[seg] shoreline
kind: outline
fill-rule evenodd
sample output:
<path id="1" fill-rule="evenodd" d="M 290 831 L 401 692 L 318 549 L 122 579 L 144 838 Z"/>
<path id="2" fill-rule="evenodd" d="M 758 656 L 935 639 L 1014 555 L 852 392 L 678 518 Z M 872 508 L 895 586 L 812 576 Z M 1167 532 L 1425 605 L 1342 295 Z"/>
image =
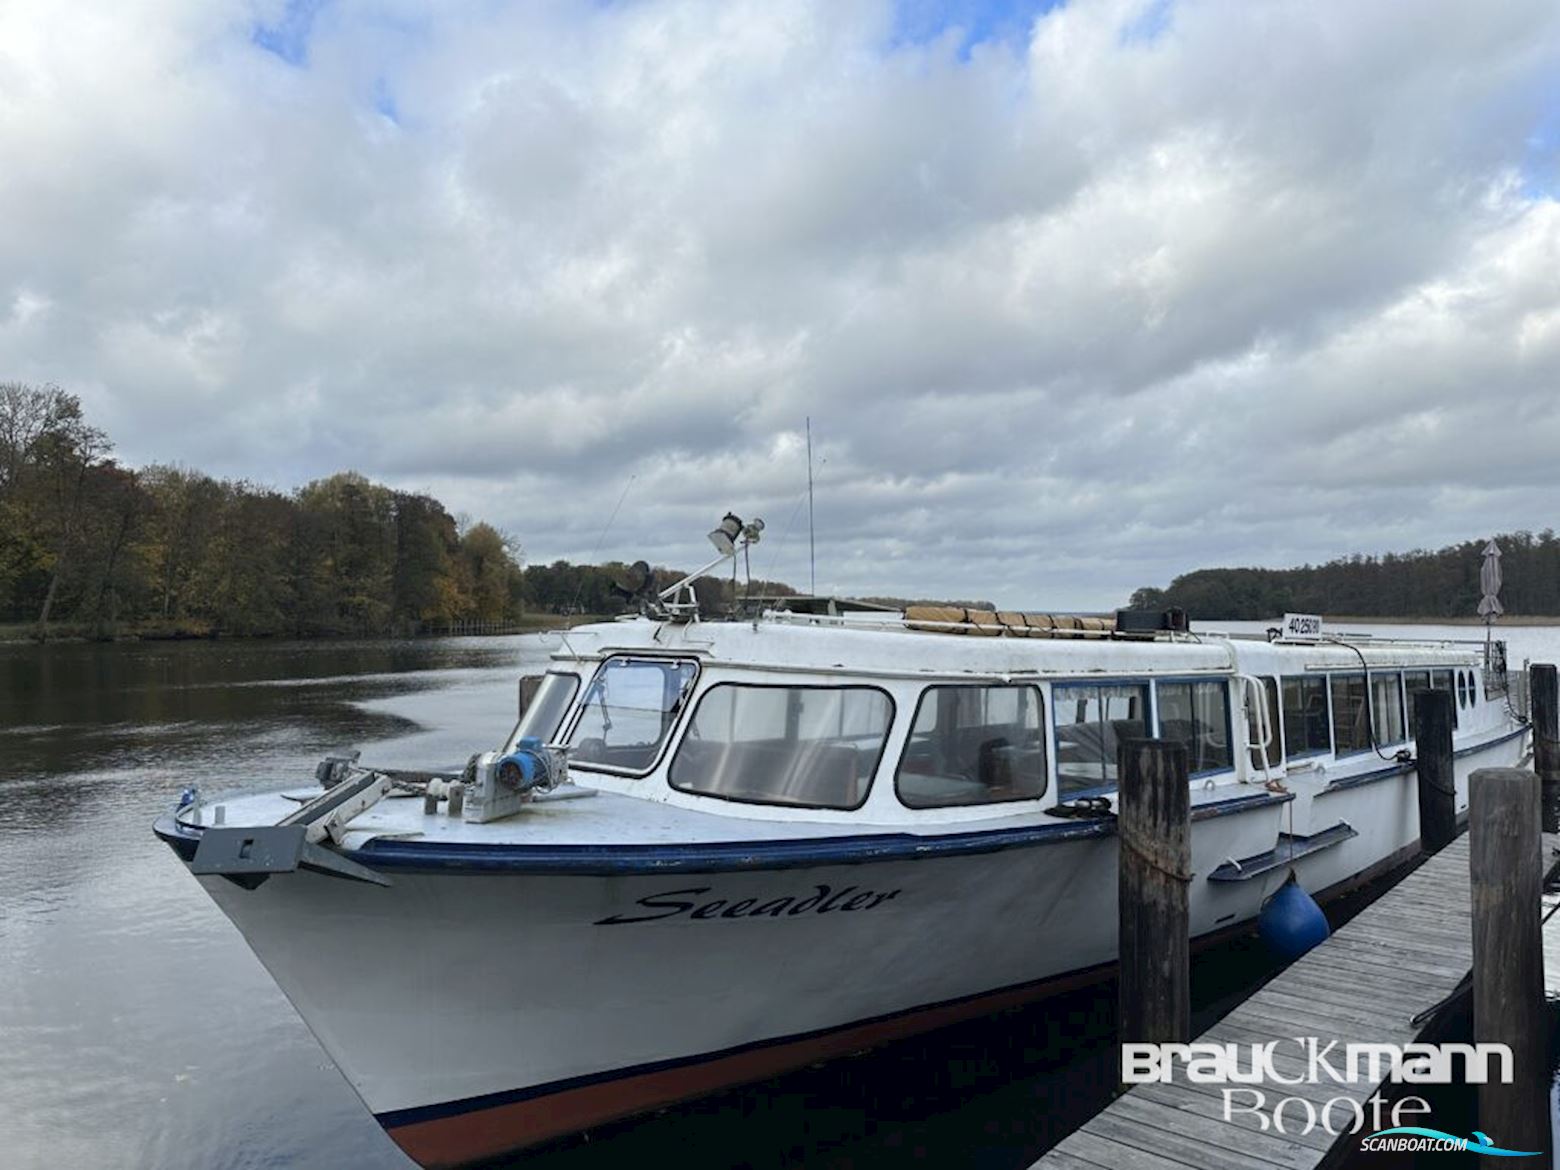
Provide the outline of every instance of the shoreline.
<path id="1" fill-rule="evenodd" d="M 532 616 L 511 622 L 466 623 L 470 628 L 461 628 L 461 623 L 417 632 L 388 630 L 368 632 L 363 631 L 231 633 L 207 626 L 191 624 L 153 625 L 97 631 L 80 624 L 66 622 L 51 626 L 47 637 L 40 637 L 36 623 L 0 624 L 0 645 L 28 645 L 143 642 L 386 641 L 415 641 L 438 638 L 519 636 L 567 628 L 584 620 L 596 620 L 595 615 L 549 615 Z"/>
<path id="2" fill-rule="evenodd" d="M 1483 629 L 1486 623 L 1482 617 L 1392 617 L 1322 614 L 1324 622 L 1330 624 L 1348 623 L 1353 624 L 1426 626 L 1451 626 Z M 1560 615 L 1521 615 L 1507 614 L 1495 620 L 1491 626 L 1492 630 L 1515 627 L 1560 627 Z M 1196 619 L 1204 623 L 1212 621 L 1245 622 L 1280 621 L 1281 615 L 1270 618 L 1244 618 Z"/>
<path id="3" fill-rule="evenodd" d="M 0 624 L 0 645 L 138 642 L 234 641 L 340 641 L 363 640 L 414 641 L 429 638 L 493 636 L 514 636 L 564 629 L 584 621 L 605 620 L 605 615 L 547 615 L 533 615 L 514 622 L 485 623 L 497 629 L 463 629 L 457 626 L 418 632 L 396 631 L 363 632 L 343 631 L 307 633 L 284 631 L 256 634 L 229 633 L 207 626 L 190 623 L 161 624 L 99 632 L 73 622 L 52 626 L 48 638 L 40 638 L 34 623 Z M 1323 614 L 1328 625 L 1437 626 L 1484 629 L 1484 619 L 1477 617 L 1390 617 Z M 1560 627 L 1560 615 L 1506 615 L 1494 621 L 1491 630 Z M 1280 616 L 1265 618 L 1230 617 L 1193 619 L 1200 625 L 1216 629 L 1221 622 L 1278 623 Z"/>

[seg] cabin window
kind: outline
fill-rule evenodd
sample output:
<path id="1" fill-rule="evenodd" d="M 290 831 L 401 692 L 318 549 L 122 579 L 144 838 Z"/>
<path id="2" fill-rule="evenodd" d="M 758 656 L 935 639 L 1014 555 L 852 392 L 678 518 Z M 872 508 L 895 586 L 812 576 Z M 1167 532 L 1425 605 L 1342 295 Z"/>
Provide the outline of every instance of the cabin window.
<path id="1" fill-rule="evenodd" d="M 1115 786 L 1117 774 L 1117 746 L 1121 740 L 1145 737 L 1148 724 L 1148 687 L 1140 685 L 1057 684 L 1051 689 L 1056 741 L 1056 765 L 1060 796 L 1065 799 L 1082 791 Z"/>
<path id="2" fill-rule="evenodd" d="M 1277 681 L 1269 676 L 1260 679 L 1270 737 L 1266 750 L 1266 765 L 1270 768 L 1279 767 L 1283 758 L 1283 745 L 1280 718 L 1279 689 Z M 1260 728 L 1254 697 L 1248 687 L 1246 694 L 1246 712 L 1251 741 L 1260 745 Z M 1250 750 L 1251 765 L 1254 770 L 1261 771 L 1264 765 L 1264 753 L 1258 745 Z"/>
<path id="3" fill-rule="evenodd" d="M 534 736 L 545 742 L 553 741 L 579 687 L 579 677 L 571 673 L 549 672 L 544 675 L 534 696 L 520 719 L 510 742 L 512 744 L 522 737 Z"/>
<path id="4" fill-rule="evenodd" d="M 805 687 L 717 684 L 702 696 L 671 765 L 669 781 L 677 790 L 745 802 L 838 810 L 858 809 L 865 801 L 893 718 L 893 704 L 886 692 L 870 687 Z"/>
<path id="5" fill-rule="evenodd" d="M 1042 700 L 1037 686 L 936 686 L 922 692 L 908 743 L 896 772 L 896 790 L 902 803 L 914 809 L 983 804 L 1038 798 L 1044 794 L 1047 785 Z"/>
<path id="6" fill-rule="evenodd" d="M 1226 770 L 1233 766 L 1227 685 L 1223 680 L 1160 682 L 1156 684 L 1156 694 L 1159 734 L 1163 738 L 1184 744 L 1187 749 L 1189 774 Z"/>
<path id="7" fill-rule="evenodd" d="M 1331 676 L 1334 750 L 1338 755 L 1342 755 L 1370 750 L 1371 745 L 1366 680 L 1364 674 L 1340 674 Z"/>
<path id="8" fill-rule="evenodd" d="M 1432 689 L 1441 690 L 1450 694 L 1453 693 L 1453 671 L 1449 669 L 1431 670 L 1431 683 Z M 1458 705 L 1454 702 L 1451 706 L 1454 730 L 1458 725 Z"/>
<path id="9" fill-rule="evenodd" d="M 1403 671 L 1403 677 L 1407 714 L 1407 731 L 1410 736 L 1417 735 L 1417 698 L 1420 693 L 1430 689 L 1430 672 L 1426 670 Z"/>
<path id="10" fill-rule="evenodd" d="M 675 725 L 699 672 L 693 661 L 616 656 L 607 659 L 587 687 L 570 738 L 570 763 L 643 774 L 653 767 L 670 732 Z"/>
<path id="11" fill-rule="evenodd" d="M 1405 739 L 1401 681 L 1398 673 L 1385 674 L 1372 673 L 1370 677 L 1372 700 L 1372 715 L 1377 746 L 1402 743 Z"/>
<path id="12" fill-rule="evenodd" d="M 1290 758 L 1331 751 L 1327 688 L 1325 678 L 1318 676 L 1290 676 L 1282 679 L 1284 749 Z"/>

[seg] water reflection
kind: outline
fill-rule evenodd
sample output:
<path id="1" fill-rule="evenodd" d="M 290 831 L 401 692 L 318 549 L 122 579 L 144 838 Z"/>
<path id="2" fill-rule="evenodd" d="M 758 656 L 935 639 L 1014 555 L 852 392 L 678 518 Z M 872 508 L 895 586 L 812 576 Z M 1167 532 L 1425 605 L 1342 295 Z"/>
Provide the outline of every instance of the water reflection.
<path id="1" fill-rule="evenodd" d="M 150 821 L 190 782 L 212 792 L 310 781 L 318 757 L 353 743 L 384 764 L 443 766 L 501 738 L 513 721 L 516 676 L 544 661 L 545 649 L 534 639 L 503 638 L 396 643 L 226 643 L 0 646 L 0 1037 L 0 1160 L 8 1167 L 260 1167 L 333 1165 L 403 1170 L 409 1163 L 384 1137 L 225 919 L 149 831 Z"/>

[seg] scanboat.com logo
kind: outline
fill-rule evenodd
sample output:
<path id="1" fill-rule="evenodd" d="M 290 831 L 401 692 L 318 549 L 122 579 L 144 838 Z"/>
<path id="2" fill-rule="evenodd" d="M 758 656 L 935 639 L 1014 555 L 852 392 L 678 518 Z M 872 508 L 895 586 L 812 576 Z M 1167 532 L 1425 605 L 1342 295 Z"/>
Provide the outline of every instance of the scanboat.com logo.
<path id="1" fill-rule="evenodd" d="M 1363 1152 L 1466 1152 L 1489 1156 L 1516 1157 L 1538 1156 L 1539 1151 L 1520 1151 L 1503 1149 L 1495 1145 L 1485 1133 L 1475 1130 L 1471 1138 L 1459 1138 L 1440 1130 L 1418 1127 L 1397 1127 L 1376 1132 L 1362 1140 L 1361 1148 Z"/>

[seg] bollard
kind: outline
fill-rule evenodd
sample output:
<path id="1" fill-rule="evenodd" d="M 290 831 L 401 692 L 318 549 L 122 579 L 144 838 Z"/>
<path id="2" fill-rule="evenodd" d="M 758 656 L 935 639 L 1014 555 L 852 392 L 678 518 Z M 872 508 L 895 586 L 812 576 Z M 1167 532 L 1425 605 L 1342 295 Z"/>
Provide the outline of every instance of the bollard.
<path id="1" fill-rule="evenodd" d="M 1118 749 L 1119 945 L 1118 1039 L 1120 1043 L 1187 1043 L 1190 1039 L 1189 881 L 1191 860 L 1189 818 L 1190 793 L 1185 744 L 1167 740 L 1144 739 L 1124 741 Z"/>
<path id="2" fill-rule="evenodd" d="M 1542 883 L 1539 782 L 1535 773 L 1515 768 L 1476 769 L 1470 780 L 1470 866 L 1472 913 L 1474 1042 L 1508 1044 L 1513 1054 L 1511 1083 L 1502 1083 L 1498 1074 L 1479 1087 L 1478 1126 L 1500 1145 L 1511 1150 L 1546 1151 L 1549 1146 L 1549 1072 L 1542 944 Z"/>
<path id="3" fill-rule="evenodd" d="M 1427 690 L 1415 694 L 1415 745 L 1421 850 L 1426 854 L 1435 854 L 1457 835 L 1453 745 L 1453 696 L 1449 691 Z"/>
<path id="4" fill-rule="evenodd" d="M 424 799 L 423 810 L 425 815 L 432 815 L 438 813 L 439 797 L 436 791 L 429 789 L 424 791 Z"/>
<path id="5" fill-rule="evenodd" d="M 451 818 L 461 818 L 463 813 L 465 785 L 460 781 L 454 781 L 447 787 L 447 798 L 448 802 L 447 813 Z"/>
<path id="6" fill-rule="evenodd" d="M 1560 833 L 1560 696 L 1557 692 L 1557 668 L 1551 664 L 1533 664 L 1529 674 L 1534 765 L 1541 787 L 1543 828 L 1545 832 Z"/>

